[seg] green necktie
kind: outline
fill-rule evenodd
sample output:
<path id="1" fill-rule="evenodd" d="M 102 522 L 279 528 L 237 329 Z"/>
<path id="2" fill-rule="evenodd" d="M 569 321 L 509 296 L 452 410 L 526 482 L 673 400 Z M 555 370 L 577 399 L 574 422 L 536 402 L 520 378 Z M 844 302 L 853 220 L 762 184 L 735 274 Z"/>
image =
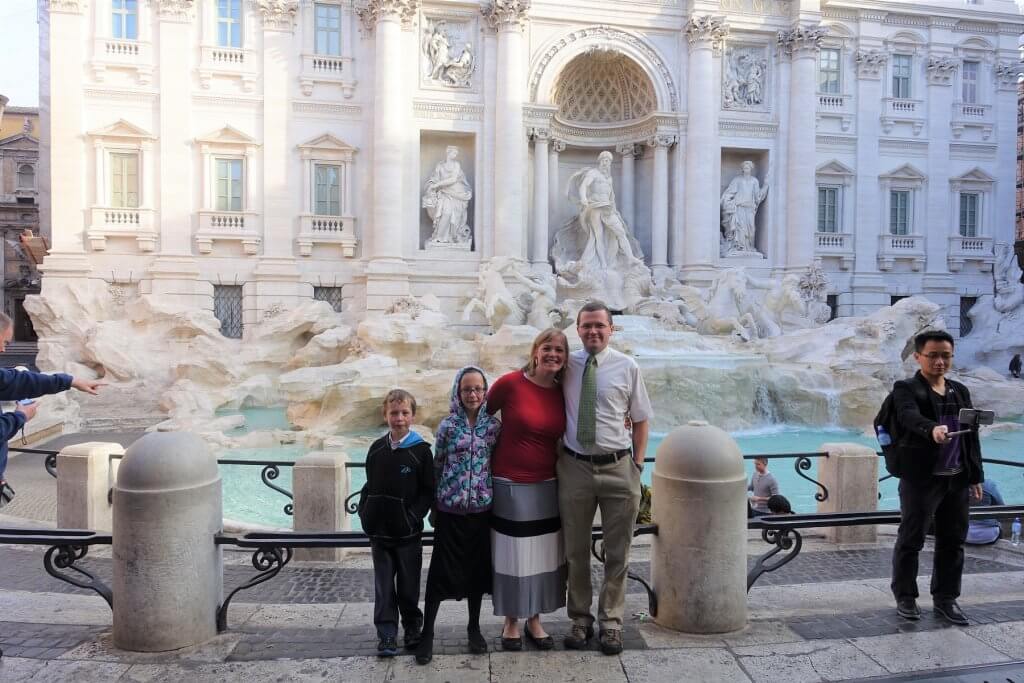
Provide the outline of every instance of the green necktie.
<path id="1" fill-rule="evenodd" d="M 588 355 L 582 378 L 577 421 L 577 432 L 576 437 L 581 446 L 585 448 L 594 446 L 596 442 L 596 433 L 597 363 L 595 355 Z"/>

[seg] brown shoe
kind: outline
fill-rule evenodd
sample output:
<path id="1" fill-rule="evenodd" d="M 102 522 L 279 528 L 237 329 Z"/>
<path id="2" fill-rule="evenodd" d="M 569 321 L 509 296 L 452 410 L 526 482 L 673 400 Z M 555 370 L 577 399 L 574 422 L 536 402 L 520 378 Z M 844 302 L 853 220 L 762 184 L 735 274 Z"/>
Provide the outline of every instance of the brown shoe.
<path id="1" fill-rule="evenodd" d="M 569 634 L 564 639 L 564 645 L 566 649 L 577 650 L 581 650 L 586 648 L 589 641 L 594 635 L 593 627 L 575 623 L 573 623 Z"/>
<path id="2" fill-rule="evenodd" d="M 600 647 L 603 654 L 608 655 L 616 655 L 621 653 L 623 648 L 622 641 L 621 630 L 617 629 L 608 629 L 601 632 L 599 638 Z"/>

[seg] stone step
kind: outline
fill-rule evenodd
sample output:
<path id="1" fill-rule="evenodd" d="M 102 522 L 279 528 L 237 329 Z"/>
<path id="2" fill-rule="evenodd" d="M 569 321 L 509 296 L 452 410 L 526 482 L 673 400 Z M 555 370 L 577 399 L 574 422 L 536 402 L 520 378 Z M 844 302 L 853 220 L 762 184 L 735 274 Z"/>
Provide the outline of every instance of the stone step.
<path id="1" fill-rule="evenodd" d="M 159 416 L 146 416 L 93 417 L 83 420 L 81 431 L 88 432 L 111 431 L 141 431 L 161 422 L 166 418 Z"/>

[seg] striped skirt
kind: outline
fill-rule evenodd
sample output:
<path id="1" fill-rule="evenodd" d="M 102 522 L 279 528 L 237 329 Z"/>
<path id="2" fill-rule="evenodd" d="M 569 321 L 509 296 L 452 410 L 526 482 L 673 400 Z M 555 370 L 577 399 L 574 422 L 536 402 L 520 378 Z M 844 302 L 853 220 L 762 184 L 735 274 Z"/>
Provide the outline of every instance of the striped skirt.
<path id="1" fill-rule="evenodd" d="M 494 573 L 492 598 L 495 615 L 521 618 L 557 610 L 565 606 L 567 569 L 558 506 L 557 482 L 553 479 L 537 483 L 518 483 L 495 477 L 493 485 L 491 548 Z"/>

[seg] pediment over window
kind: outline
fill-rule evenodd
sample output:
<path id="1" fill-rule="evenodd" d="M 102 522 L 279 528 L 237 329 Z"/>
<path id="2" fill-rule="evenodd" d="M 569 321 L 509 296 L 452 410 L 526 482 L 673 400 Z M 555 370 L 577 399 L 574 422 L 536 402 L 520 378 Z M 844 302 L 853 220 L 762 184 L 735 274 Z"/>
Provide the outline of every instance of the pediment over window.
<path id="1" fill-rule="evenodd" d="M 824 176 L 852 176 L 856 174 L 851 168 L 842 163 L 837 160 L 833 160 L 824 164 L 823 164 L 816 169 L 816 174 Z"/>
<path id="2" fill-rule="evenodd" d="M 132 139 L 138 140 L 147 139 L 154 139 L 153 135 L 142 128 L 123 119 L 119 119 L 118 121 L 102 128 L 91 131 L 87 134 L 92 137 Z"/>
<path id="3" fill-rule="evenodd" d="M 30 135 L 23 133 L 19 133 L 0 140 L 0 148 L 7 150 L 15 150 L 38 151 L 39 141 Z"/>
<path id="4" fill-rule="evenodd" d="M 196 142 L 217 145 L 238 145 L 253 146 L 258 145 L 257 141 L 248 135 L 229 125 L 226 125 L 220 129 L 203 136 L 196 138 Z"/>
<path id="5" fill-rule="evenodd" d="M 324 134 L 299 145 L 299 149 L 311 149 L 342 152 L 356 152 L 358 149 L 350 145 L 330 134 Z"/>
<path id="6" fill-rule="evenodd" d="M 905 164 L 889 172 L 879 176 L 881 180 L 900 181 L 904 181 L 921 182 L 926 180 L 926 176 L 911 164 Z"/>
<path id="7" fill-rule="evenodd" d="M 978 167 L 976 167 L 957 177 L 950 178 L 950 182 L 962 182 L 985 183 L 994 183 L 996 179 Z"/>

